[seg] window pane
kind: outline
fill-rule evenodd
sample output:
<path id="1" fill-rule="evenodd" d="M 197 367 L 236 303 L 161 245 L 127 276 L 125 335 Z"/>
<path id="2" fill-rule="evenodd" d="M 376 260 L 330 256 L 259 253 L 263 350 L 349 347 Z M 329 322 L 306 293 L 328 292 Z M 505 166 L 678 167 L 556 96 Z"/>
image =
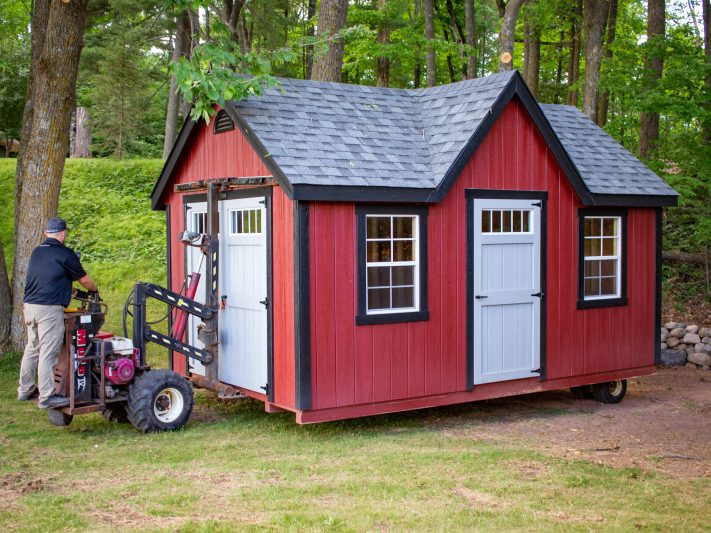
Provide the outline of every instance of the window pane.
<path id="1" fill-rule="evenodd" d="M 492 219 L 492 232 L 496 233 L 500 233 L 501 231 L 501 211 L 497 210 L 493 210 L 491 213 Z"/>
<path id="2" fill-rule="evenodd" d="M 600 275 L 605 276 L 617 276 L 617 260 L 604 260 L 599 262 L 601 266 Z"/>
<path id="3" fill-rule="evenodd" d="M 610 277 L 608 278 L 602 278 L 600 281 L 600 295 L 615 295 L 617 291 L 617 283 L 616 277 Z"/>
<path id="4" fill-rule="evenodd" d="M 368 289 L 368 309 L 385 309 L 390 308 L 390 289 Z"/>
<path id="5" fill-rule="evenodd" d="M 491 232 L 491 212 L 488 210 L 483 210 L 482 213 L 482 232 L 487 233 Z"/>
<path id="6" fill-rule="evenodd" d="M 511 224 L 512 214 L 511 210 L 506 210 L 502 212 L 503 220 L 503 231 L 509 233 L 511 232 Z"/>
<path id="7" fill-rule="evenodd" d="M 390 286 L 390 267 L 368 267 L 367 272 L 368 281 L 367 283 L 368 287 L 386 287 Z"/>
<path id="8" fill-rule="evenodd" d="M 367 217 L 367 238 L 391 238 L 391 217 Z"/>
<path id="9" fill-rule="evenodd" d="M 603 235 L 608 236 L 618 236 L 617 227 L 618 218 L 604 218 L 603 221 Z"/>
<path id="10" fill-rule="evenodd" d="M 413 217 L 393 217 L 393 238 L 413 238 Z"/>
<path id="11" fill-rule="evenodd" d="M 255 210 L 250 210 L 249 212 L 250 228 L 250 233 L 256 233 L 256 214 Z"/>
<path id="12" fill-rule="evenodd" d="M 514 211 L 513 214 L 513 231 L 519 233 L 522 231 L 521 228 L 521 211 Z"/>
<path id="13" fill-rule="evenodd" d="M 394 261 L 414 261 L 413 248 L 413 241 L 394 241 Z"/>
<path id="14" fill-rule="evenodd" d="M 595 256 L 599 256 L 601 251 L 601 245 L 600 240 L 602 239 L 596 238 L 585 238 L 584 254 L 586 257 Z"/>
<path id="15" fill-rule="evenodd" d="M 392 285 L 395 286 L 410 285 L 414 285 L 414 266 L 405 266 L 401 267 L 392 267 Z"/>
<path id="16" fill-rule="evenodd" d="M 393 298 L 392 307 L 395 308 L 409 308 L 414 307 L 414 288 L 410 287 L 406 288 L 392 288 L 392 300 Z"/>
<path id="17" fill-rule="evenodd" d="M 601 220 L 598 218 L 585 217 L 585 236 L 601 236 Z"/>
<path id="18" fill-rule="evenodd" d="M 390 241 L 372 241 L 367 243 L 367 262 L 382 262 L 391 260 L 391 245 Z"/>
<path id="19" fill-rule="evenodd" d="M 597 277 L 592 279 L 585 279 L 585 296 L 599 296 L 599 280 Z"/>
<path id="20" fill-rule="evenodd" d="M 613 256 L 617 255 L 617 239 L 613 238 L 603 238 L 603 251 L 602 255 L 607 256 Z"/>
<path id="21" fill-rule="evenodd" d="M 595 260 L 591 261 L 587 260 L 585 262 L 585 270 L 584 277 L 598 277 L 600 274 L 600 265 L 601 261 Z"/>
<path id="22" fill-rule="evenodd" d="M 527 211 L 523 211 L 522 216 L 523 214 L 523 224 L 522 231 L 527 233 L 530 231 L 529 226 L 530 211 L 526 210 Z"/>
<path id="23" fill-rule="evenodd" d="M 262 212 L 263 211 L 259 210 L 257 212 L 257 233 L 261 233 L 262 231 L 261 223 L 262 219 Z"/>

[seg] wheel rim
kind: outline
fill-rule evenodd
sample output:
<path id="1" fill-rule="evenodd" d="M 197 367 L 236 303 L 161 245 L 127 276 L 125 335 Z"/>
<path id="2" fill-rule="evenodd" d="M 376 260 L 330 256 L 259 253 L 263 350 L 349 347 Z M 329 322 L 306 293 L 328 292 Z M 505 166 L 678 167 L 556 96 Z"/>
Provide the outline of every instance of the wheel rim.
<path id="1" fill-rule="evenodd" d="M 615 397 L 619 396 L 622 392 L 623 388 L 622 380 L 618 380 L 610 382 L 609 387 L 609 391 L 611 395 Z"/>
<path id="2" fill-rule="evenodd" d="M 179 390 L 175 388 L 169 387 L 160 391 L 156 397 L 153 408 L 156 418 L 163 423 L 171 423 L 178 419 L 183 410 L 184 404 L 183 396 Z"/>

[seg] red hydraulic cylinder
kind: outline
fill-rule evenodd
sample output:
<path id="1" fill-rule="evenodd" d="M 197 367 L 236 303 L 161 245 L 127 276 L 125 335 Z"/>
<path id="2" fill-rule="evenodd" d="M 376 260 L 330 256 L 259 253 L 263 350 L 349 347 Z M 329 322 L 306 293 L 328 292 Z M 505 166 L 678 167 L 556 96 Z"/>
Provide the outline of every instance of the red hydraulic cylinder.
<path id="1" fill-rule="evenodd" d="M 171 337 L 182 342 L 188 320 L 188 312 L 179 309 L 176 321 L 171 332 Z M 198 272 L 193 272 L 190 277 L 191 279 L 186 292 L 186 298 L 192 300 L 194 299 L 201 276 Z"/>

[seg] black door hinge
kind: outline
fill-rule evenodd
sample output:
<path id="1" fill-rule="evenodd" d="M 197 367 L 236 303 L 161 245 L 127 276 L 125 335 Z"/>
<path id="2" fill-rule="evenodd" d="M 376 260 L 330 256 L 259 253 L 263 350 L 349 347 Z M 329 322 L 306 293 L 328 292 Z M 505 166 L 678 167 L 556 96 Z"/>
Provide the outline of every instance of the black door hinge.
<path id="1" fill-rule="evenodd" d="M 257 203 L 259 203 L 266 206 L 266 199 L 262 200 L 261 200 Z"/>
<path id="2" fill-rule="evenodd" d="M 542 368 L 537 368 L 539 369 L 532 370 L 531 373 L 539 373 L 540 375 L 541 369 Z"/>
<path id="3" fill-rule="evenodd" d="M 269 391 L 270 387 L 268 382 L 266 385 L 259 387 L 264 390 L 267 395 L 269 395 Z"/>
<path id="4" fill-rule="evenodd" d="M 532 297 L 536 297 L 543 298 L 544 294 L 543 292 L 539 292 L 537 293 L 531 294 Z"/>
<path id="5" fill-rule="evenodd" d="M 542 207 L 542 202 L 535 202 L 531 205 L 538 207 Z"/>
<path id="6" fill-rule="evenodd" d="M 268 298 L 265 298 L 265 299 L 259 302 L 261 304 L 265 306 L 265 308 L 269 309 L 269 302 Z"/>
<path id="7" fill-rule="evenodd" d="M 478 299 L 484 299 L 489 297 L 486 295 L 476 295 L 475 298 Z"/>

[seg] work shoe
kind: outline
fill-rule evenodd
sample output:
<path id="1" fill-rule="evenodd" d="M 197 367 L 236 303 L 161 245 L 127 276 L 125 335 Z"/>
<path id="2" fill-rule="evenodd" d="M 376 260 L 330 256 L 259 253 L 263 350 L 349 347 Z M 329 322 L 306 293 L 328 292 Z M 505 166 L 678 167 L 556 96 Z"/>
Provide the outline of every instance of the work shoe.
<path id="1" fill-rule="evenodd" d="M 18 398 L 17 396 L 18 401 L 28 401 L 32 399 L 36 396 L 38 395 L 38 390 L 35 386 L 30 392 L 26 393 L 18 393 Z"/>
<path id="2" fill-rule="evenodd" d="M 54 408 L 63 407 L 69 405 L 69 399 L 63 396 L 57 395 L 53 395 L 46 400 L 38 402 L 38 408 L 45 409 L 50 408 Z"/>

